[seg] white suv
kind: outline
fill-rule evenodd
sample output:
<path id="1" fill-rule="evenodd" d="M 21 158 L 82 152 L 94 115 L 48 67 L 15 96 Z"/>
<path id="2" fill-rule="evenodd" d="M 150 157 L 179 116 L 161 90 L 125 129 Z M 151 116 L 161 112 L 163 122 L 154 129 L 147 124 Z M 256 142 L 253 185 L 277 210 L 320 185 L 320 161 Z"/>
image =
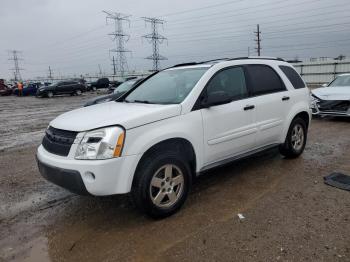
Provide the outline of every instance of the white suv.
<path id="1" fill-rule="evenodd" d="M 164 217 L 172 214 L 180 208 L 186 199 L 193 179 L 203 171 L 278 145 L 281 153 L 287 157 L 297 157 L 303 152 L 306 142 L 308 126 L 311 118 L 309 103 L 309 91 L 300 77 L 292 67 L 281 59 L 263 58 L 237 58 L 232 59 L 183 64 L 172 67 L 151 75 L 116 101 L 100 104 L 71 111 L 61 115 L 51 122 L 42 143 L 37 152 L 39 170 L 46 179 L 71 191 L 79 194 L 104 195 L 122 194 L 130 192 L 138 207 L 152 217 Z"/>

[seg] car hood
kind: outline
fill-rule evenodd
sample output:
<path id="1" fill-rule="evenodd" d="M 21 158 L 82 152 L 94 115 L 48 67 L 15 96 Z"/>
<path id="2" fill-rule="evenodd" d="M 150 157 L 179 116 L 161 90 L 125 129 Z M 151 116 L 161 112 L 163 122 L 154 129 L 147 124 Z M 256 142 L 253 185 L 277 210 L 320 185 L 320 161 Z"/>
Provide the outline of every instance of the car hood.
<path id="1" fill-rule="evenodd" d="M 312 90 L 312 94 L 313 94 L 317 97 L 323 100 L 350 100 L 350 86 L 341 87 L 337 87 L 334 86 L 330 87 L 319 88 Z"/>
<path id="2" fill-rule="evenodd" d="M 138 103 L 125 103 L 110 101 L 112 102 L 103 103 L 92 106 L 80 108 L 63 114 L 59 116 L 50 123 L 51 126 L 58 129 L 68 130 L 80 132 L 94 129 L 106 126 L 119 125 L 123 126 L 125 129 L 129 129 L 164 119 L 180 115 L 181 111 L 181 104 L 171 105 L 146 104 Z"/>

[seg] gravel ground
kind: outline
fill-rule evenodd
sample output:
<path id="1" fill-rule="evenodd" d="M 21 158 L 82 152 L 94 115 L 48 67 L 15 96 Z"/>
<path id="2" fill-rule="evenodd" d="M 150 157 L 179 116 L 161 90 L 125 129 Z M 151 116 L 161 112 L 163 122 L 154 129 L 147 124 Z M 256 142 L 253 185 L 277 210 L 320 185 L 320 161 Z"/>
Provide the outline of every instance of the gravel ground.
<path id="1" fill-rule="evenodd" d="M 276 150 L 270 150 L 231 165 L 208 172 L 198 178 L 183 209 L 172 217 L 157 222 L 138 213 L 129 201 L 128 196 L 98 197 L 84 197 L 74 195 L 45 181 L 39 174 L 35 162 L 35 151 L 40 142 L 44 130 L 51 119 L 63 112 L 81 105 L 95 94 L 87 94 L 77 97 L 59 97 L 51 99 L 0 97 L 0 130 L 2 135 L 0 142 L 0 261 L 183 261 L 350 261 L 350 192 L 326 186 L 322 177 L 336 170 L 350 174 L 350 121 L 345 119 L 317 119 L 312 121 L 306 150 L 300 158 L 291 160 L 283 159 Z M 242 213 L 245 219 L 239 220 L 237 213 Z"/>

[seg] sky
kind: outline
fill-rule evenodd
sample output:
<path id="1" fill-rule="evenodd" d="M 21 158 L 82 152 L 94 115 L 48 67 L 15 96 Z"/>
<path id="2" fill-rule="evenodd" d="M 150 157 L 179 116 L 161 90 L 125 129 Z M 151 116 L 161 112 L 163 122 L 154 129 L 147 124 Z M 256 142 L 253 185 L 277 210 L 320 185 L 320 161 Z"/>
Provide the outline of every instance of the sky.
<path id="1" fill-rule="evenodd" d="M 113 72 L 110 49 L 115 48 L 116 44 L 108 34 L 114 31 L 113 23 L 106 23 L 106 16 L 103 10 L 130 15 L 130 23 L 123 23 L 124 33 L 131 35 L 124 47 L 132 52 L 126 54 L 129 70 L 141 71 L 152 69 L 152 61 L 144 59 L 152 54 L 152 45 L 141 36 L 151 33 L 150 25 L 146 25 L 142 17 L 156 17 L 166 21 L 163 26 L 159 26 L 159 33 L 168 39 L 159 46 L 160 54 L 169 59 L 161 62 L 161 68 L 180 63 L 227 57 L 240 57 L 249 55 L 256 55 L 256 45 L 254 32 L 257 24 L 260 24 L 262 55 L 292 59 L 296 57 L 306 61 L 313 57 L 335 57 L 341 54 L 350 57 L 350 0 L 222 0 L 178 0 L 174 1 L 160 0 L 139 1 L 133 0 L 124 1 L 118 0 L 1 0 L 0 17 L 0 77 L 9 79 L 12 75 L 13 61 L 9 59 L 11 50 L 19 50 L 21 72 L 22 78 L 31 79 L 39 76 L 44 77 L 48 76 L 50 65 L 54 77 L 67 76 L 96 75 L 101 67 L 102 73 L 109 74 Z"/>

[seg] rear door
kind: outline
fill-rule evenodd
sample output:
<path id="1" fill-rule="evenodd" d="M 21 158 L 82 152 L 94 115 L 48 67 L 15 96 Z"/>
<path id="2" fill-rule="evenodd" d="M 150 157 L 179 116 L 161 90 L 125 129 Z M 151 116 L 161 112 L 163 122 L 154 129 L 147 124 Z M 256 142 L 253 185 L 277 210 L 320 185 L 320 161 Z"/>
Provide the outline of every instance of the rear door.
<path id="1" fill-rule="evenodd" d="M 247 70 L 249 86 L 251 96 L 255 98 L 254 102 L 256 109 L 256 124 L 258 128 L 258 133 L 256 139 L 256 146 L 261 147 L 272 144 L 279 143 L 284 123 L 288 109 L 287 105 L 290 103 L 290 98 L 287 90 L 281 78 L 273 68 L 264 64 L 254 64 L 246 66 Z"/>
<path id="2" fill-rule="evenodd" d="M 216 73 L 208 83 L 203 92 L 209 97 L 213 93 L 223 91 L 229 94 L 233 102 L 201 109 L 203 121 L 204 145 L 204 152 L 205 164 L 208 165 L 226 159 L 244 152 L 248 151 L 255 146 L 255 138 L 257 130 L 253 121 L 255 112 L 253 104 L 253 98 L 249 98 L 244 70 L 242 66 L 237 66 L 224 69 Z"/>

